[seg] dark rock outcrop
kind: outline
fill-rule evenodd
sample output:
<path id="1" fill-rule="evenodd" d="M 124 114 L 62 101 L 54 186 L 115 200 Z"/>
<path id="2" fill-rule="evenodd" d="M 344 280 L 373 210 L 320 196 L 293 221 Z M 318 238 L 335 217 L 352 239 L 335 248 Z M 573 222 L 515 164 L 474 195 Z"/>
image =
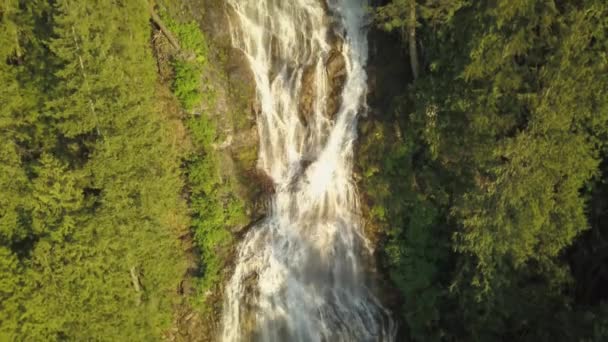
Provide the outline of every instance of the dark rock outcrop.
<path id="1" fill-rule="evenodd" d="M 333 120 L 341 105 L 341 96 L 347 76 L 346 63 L 344 56 L 342 54 L 342 48 L 343 40 L 338 36 L 332 33 L 330 41 L 333 46 L 324 63 L 324 67 L 327 75 L 326 107 L 323 114 L 328 118 Z M 315 65 L 309 65 L 304 70 L 301 79 L 298 113 L 300 119 L 304 125 L 308 125 L 311 121 L 314 114 L 315 97 L 316 97 L 318 82 L 315 72 Z"/>
<path id="2" fill-rule="evenodd" d="M 329 83 L 328 88 L 328 95 L 326 107 L 326 116 L 331 119 L 334 119 L 342 103 L 342 98 L 341 94 L 343 90 L 347 75 L 345 59 L 341 52 L 341 47 L 332 51 L 326 63 L 326 69 Z"/>
<path id="3" fill-rule="evenodd" d="M 310 65 L 304 69 L 301 81 L 300 95 L 298 113 L 300 119 L 304 125 L 308 125 L 314 113 L 314 102 L 316 90 L 315 87 L 316 82 L 315 71 L 315 65 Z"/>

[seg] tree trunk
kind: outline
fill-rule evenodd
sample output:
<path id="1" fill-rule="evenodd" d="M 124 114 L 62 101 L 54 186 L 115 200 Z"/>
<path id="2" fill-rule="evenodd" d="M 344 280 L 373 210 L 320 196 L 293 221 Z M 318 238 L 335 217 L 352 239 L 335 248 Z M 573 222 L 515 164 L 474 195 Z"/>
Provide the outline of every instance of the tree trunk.
<path id="1" fill-rule="evenodd" d="M 135 267 L 130 268 L 130 272 L 132 283 L 134 287 L 135 291 L 139 293 L 141 290 L 140 281 Z"/>
<path id="2" fill-rule="evenodd" d="M 130 268 L 130 273 L 133 286 L 136 292 L 137 297 L 136 298 L 136 303 L 137 305 L 141 305 L 142 300 L 141 283 L 137 271 L 135 267 Z"/>
<path id="3" fill-rule="evenodd" d="M 152 6 L 150 6 L 150 12 L 151 18 L 153 22 L 167 38 L 168 39 L 170 43 L 175 49 L 180 50 L 180 47 L 178 41 L 164 24 L 160 17 L 157 15 Z"/>
<path id="4" fill-rule="evenodd" d="M 410 0 L 408 31 L 407 33 L 408 37 L 409 47 L 410 63 L 414 79 L 415 80 L 418 78 L 419 74 L 418 55 L 416 37 L 416 24 L 417 20 L 416 11 L 416 0 Z"/>

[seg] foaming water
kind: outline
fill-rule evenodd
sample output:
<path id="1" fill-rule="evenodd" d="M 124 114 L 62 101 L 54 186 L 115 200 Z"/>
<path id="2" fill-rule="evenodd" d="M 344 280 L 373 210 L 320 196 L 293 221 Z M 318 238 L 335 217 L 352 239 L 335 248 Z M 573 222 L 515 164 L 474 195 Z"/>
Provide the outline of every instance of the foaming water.
<path id="1" fill-rule="evenodd" d="M 228 341 L 394 341 L 395 327 L 390 316 L 367 286 L 365 274 L 370 271 L 363 260 L 372 253 L 362 232 L 357 191 L 352 179 L 353 143 L 356 137 L 356 117 L 365 105 L 367 77 L 364 67 L 367 61 L 367 40 L 364 28 L 366 3 L 361 0 L 269 0 L 228 0 L 233 45 L 243 51 L 248 59 L 255 79 L 260 110 L 257 117 L 260 140 L 258 166 L 272 178 L 276 188 L 268 217 L 246 234 L 239 248 L 234 273 L 226 288 L 221 339 Z"/>

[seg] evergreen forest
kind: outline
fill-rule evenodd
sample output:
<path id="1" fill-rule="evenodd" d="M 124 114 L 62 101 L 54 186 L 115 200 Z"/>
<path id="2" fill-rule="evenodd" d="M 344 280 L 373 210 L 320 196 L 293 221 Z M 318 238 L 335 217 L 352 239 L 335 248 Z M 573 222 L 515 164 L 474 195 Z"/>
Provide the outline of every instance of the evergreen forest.
<path id="1" fill-rule="evenodd" d="M 232 50 L 224 0 L 0 0 L 0 341 L 215 341 L 221 321 L 223 289 L 233 270 L 236 246 L 246 231 L 265 216 L 267 198 L 274 192 L 272 181 L 256 168 L 257 142 L 255 88 L 245 71 L 247 61 Z M 381 297 L 399 324 L 396 341 L 608 341 L 608 0 L 377 0 L 367 4 L 369 48 L 367 113 L 359 119 L 354 171 L 369 240 L 374 244 Z"/>

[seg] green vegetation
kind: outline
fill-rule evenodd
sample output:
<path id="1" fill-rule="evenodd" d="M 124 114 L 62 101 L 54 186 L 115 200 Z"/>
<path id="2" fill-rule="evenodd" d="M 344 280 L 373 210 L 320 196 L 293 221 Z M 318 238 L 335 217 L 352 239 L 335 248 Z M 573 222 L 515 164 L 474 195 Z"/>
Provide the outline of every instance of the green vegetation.
<path id="1" fill-rule="evenodd" d="M 146 2 L 60 1 L 4 1 L 0 8 L 0 74 L 3 84 L 0 113 L 1 152 L 0 199 L 0 340 L 44 341 L 101 339 L 111 341 L 156 340 L 170 323 L 178 284 L 185 271 L 186 263 L 177 237 L 187 228 L 186 206 L 180 195 L 183 185 L 179 168 L 181 155 L 174 145 L 168 119 L 155 110 L 156 70 L 149 46 L 150 27 Z"/>
<path id="2" fill-rule="evenodd" d="M 210 44 L 196 22 L 185 18 L 175 19 L 166 11 L 162 11 L 161 16 L 169 29 L 179 42 L 180 51 L 173 51 L 170 62 L 173 71 L 172 90 L 185 112 L 195 112 L 186 115 L 184 119 L 188 132 L 191 147 L 184 159 L 184 169 L 187 176 L 187 190 L 189 194 L 191 226 L 195 244 L 200 252 L 198 285 L 192 298 L 193 306 L 204 314 L 207 320 L 211 321 L 218 318 L 210 317 L 221 303 L 220 296 L 225 279 L 226 271 L 232 258 L 236 241 L 230 229 L 245 227 L 250 220 L 246 212 L 245 199 L 239 195 L 239 179 L 229 170 L 230 166 L 226 159 L 231 157 L 224 151 L 218 151 L 218 145 L 226 138 L 219 128 L 227 123 L 219 122 L 222 118 L 212 111 L 216 108 L 217 88 L 223 86 L 207 76 L 213 71 L 218 72 L 218 65 L 210 65 L 209 61 L 218 58 L 211 54 Z"/>
<path id="3" fill-rule="evenodd" d="M 193 21 L 186 23 L 179 23 L 165 14 L 163 16 L 170 31 L 174 34 L 179 42 L 181 51 L 175 57 L 173 62 L 174 78 L 172 90 L 186 111 L 191 111 L 201 104 L 203 99 L 202 88 L 203 90 L 202 77 L 203 69 L 207 61 L 207 43 L 204 36 L 197 23 Z"/>
<path id="4" fill-rule="evenodd" d="M 208 293 L 218 294 L 235 244 L 230 227 L 244 227 L 248 220 L 235 176 L 226 170 L 225 153 L 218 151 L 219 123 L 215 113 L 204 112 L 215 104 L 214 84 L 203 84 L 209 56 L 208 43 L 197 23 L 172 17 L 162 6 L 161 18 L 180 45 L 169 52 L 160 35 L 153 36 L 149 9 L 146 1 L 91 2 L 83 1 L 12 1 L 0 4 L 0 77 L 4 84 L 0 104 L 0 133 L 3 141 L 0 156 L 0 341 L 106 340 L 111 341 L 159 340 L 190 303 L 206 315 L 219 298 L 209 298 Z M 200 257 L 194 292 L 188 284 L 187 270 L 192 275 L 194 252 L 185 252 L 193 243 Z"/>
<path id="5" fill-rule="evenodd" d="M 248 217 L 245 213 L 245 205 L 242 199 L 235 194 L 235 179 L 222 174 L 220 156 L 213 146 L 217 138 L 216 126 L 204 116 L 191 118 L 189 127 L 195 144 L 195 151 L 189 160 L 188 177 L 191 194 L 192 208 L 194 212 L 193 229 L 197 243 L 201 250 L 202 255 L 203 271 L 199 293 L 205 293 L 209 290 L 219 291 L 218 287 L 223 284 L 223 272 L 232 255 L 232 250 L 234 246 L 234 239 L 229 228 L 247 225 Z"/>
<path id="6" fill-rule="evenodd" d="M 608 6 L 604 1 L 430 1 L 396 0 L 376 10 L 379 28 L 404 34 L 394 36 L 407 46 L 409 60 L 401 56 L 412 79 L 392 101 L 391 113 L 363 125 L 360 165 L 365 176 L 362 182 L 371 200 L 371 210 L 386 236 L 384 254 L 393 280 L 404 298 L 401 309 L 411 340 L 465 340 L 484 341 L 507 340 L 581 340 L 594 341 L 608 338 L 605 322 L 606 279 L 605 235 L 608 228 L 603 222 L 605 171 L 608 113 Z M 594 271 L 585 262 L 594 262 Z"/>
<path id="7" fill-rule="evenodd" d="M 201 93 L 201 84 L 200 75 L 202 70 L 198 64 L 178 60 L 174 62 L 173 66 L 175 73 L 175 79 L 173 85 L 173 90 L 183 107 L 188 110 L 191 110 L 201 103 L 203 97 Z"/>
<path id="8" fill-rule="evenodd" d="M 430 341 L 602 341 L 608 339 L 608 102 L 608 4 L 602 0 L 567 1 L 557 0 L 392 0 L 373 9 L 377 27 L 387 33 L 375 33 L 377 89 L 370 102 L 380 114 L 362 121 L 358 162 L 370 218 L 379 238 L 379 254 L 402 301 L 393 307 L 404 323 L 399 340 Z M 156 10 L 180 46 L 172 49 L 151 23 L 148 1 L 5 0 L 0 3 L 0 314 L 0 341 L 157 341 L 181 324 L 180 317 L 197 310 L 203 323 L 216 326 L 222 286 L 230 267 L 237 235 L 252 219 L 263 217 L 252 199 L 264 197 L 252 170 L 258 152 L 252 146 L 251 92 L 246 73 L 225 76 L 227 50 L 208 40 L 187 6 L 217 6 L 217 2 L 158 1 Z"/>

